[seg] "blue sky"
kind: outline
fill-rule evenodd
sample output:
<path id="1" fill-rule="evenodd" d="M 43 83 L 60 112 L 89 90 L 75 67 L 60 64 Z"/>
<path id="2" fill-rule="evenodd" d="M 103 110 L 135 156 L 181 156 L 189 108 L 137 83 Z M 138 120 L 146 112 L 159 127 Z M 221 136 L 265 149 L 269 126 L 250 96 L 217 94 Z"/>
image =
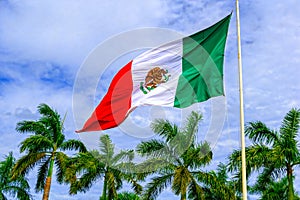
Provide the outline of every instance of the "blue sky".
<path id="1" fill-rule="evenodd" d="M 227 114 L 217 142 L 213 147 L 214 157 L 212 168 L 220 161 L 224 162 L 229 153 L 240 145 L 239 128 L 239 117 L 238 82 L 235 17 L 235 1 L 209 1 L 201 0 L 181 1 L 177 0 L 127 1 L 98 1 L 94 0 L 86 1 L 81 0 L 75 1 L 34 1 L 0 0 L 0 108 L 1 140 L 0 151 L 2 157 L 12 150 L 17 157 L 19 155 L 18 144 L 27 136 L 18 134 L 15 130 L 15 126 L 18 121 L 37 119 L 36 107 L 41 103 L 46 103 L 57 110 L 62 115 L 67 112 L 65 131 L 67 138 L 81 139 L 88 143 L 95 133 L 78 136 L 73 131 L 79 128 L 80 124 L 75 123 L 73 110 L 73 91 L 77 76 L 85 60 L 95 48 L 115 35 L 140 28 L 153 27 L 168 29 L 186 35 L 193 33 L 213 24 L 233 11 L 226 48 L 224 68 L 225 78 L 226 104 L 225 109 Z M 300 71 L 300 8 L 298 0 L 274 1 L 242 0 L 240 5 L 244 90 L 245 122 L 261 120 L 274 129 L 278 129 L 284 115 L 293 107 L 300 108 L 300 83 L 299 79 Z M 119 148 L 131 148 L 143 139 L 151 138 L 152 134 L 148 127 L 152 119 L 151 112 L 156 113 L 155 117 L 160 117 L 158 108 L 140 108 L 131 116 L 131 121 L 146 129 L 146 135 L 125 134 L 121 129 L 115 129 L 105 132 L 111 135 L 113 141 Z M 110 66 L 106 66 L 105 71 L 102 75 L 93 102 L 97 103 L 104 94 L 108 83 L 118 68 L 136 54 L 132 53 L 113 62 Z M 200 123 L 199 138 L 204 137 L 212 124 L 212 106 L 215 102 L 211 100 L 193 107 L 204 113 L 204 120 Z M 70 199 L 67 186 L 60 186 L 54 180 L 51 192 L 51 199 Z M 102 185 L 98 183 L 89 193 L 72 196 L 72 199 L 98 199 Z M 163 109 L 164 117 L 179 124 L 182 120 L 182 111 L 170 109 Z M 169 190 L 161 194 L 160 199 L 174 199 Z M 30 180 L 34 182 L 34 173 L 30 173 Z M 299 167 L 294 170 L 300 178 Z M 296 181 L 296 188 L 300 188 L 299 181 Z M 36 198 L 41 198 L 39 193 Z"/>

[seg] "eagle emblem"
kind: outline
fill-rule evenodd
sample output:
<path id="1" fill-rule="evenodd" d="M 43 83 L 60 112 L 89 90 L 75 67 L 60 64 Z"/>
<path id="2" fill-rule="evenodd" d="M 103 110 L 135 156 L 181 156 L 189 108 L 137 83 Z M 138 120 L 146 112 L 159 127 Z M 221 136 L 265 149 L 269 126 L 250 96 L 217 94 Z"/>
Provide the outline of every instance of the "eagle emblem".
<path id="1" fill-rule="evenodd" d="M 168 70 L 163 69 L 159 67 L 154 67 L 156 68 L 151 69 L 147 74 L 145 78 L 145 82 L 140 82 L 140 90 L 145 94 L 146 94 L 160 85 L 160 84 L 165 83 L 168 81 L 171 75 L 169 73 L 168 75 Z"/>

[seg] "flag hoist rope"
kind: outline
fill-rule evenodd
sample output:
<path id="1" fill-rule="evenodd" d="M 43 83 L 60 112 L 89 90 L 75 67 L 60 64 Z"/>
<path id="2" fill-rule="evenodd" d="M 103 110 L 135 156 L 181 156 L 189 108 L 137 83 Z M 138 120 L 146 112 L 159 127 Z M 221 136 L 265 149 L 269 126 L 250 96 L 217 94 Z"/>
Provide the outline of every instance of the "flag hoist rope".
<path id="1" fill-rule="evenodd" d="M 244 123 L 244 116 L 243 97 L 243 90 L 242 71 L 242 66 L 241 47 L 240 27 L 239 10 L 239 2 L 240 1 L 236 0 L 236 19 L 237 31 L 238 59 L 239 79 L 239 87 L 240 107 L 240 133 L 241 139 L 240 137 L 241 142 L 241 146 L 242 166 L 242 186 L 243 200 L 247 200 L 247 189 L 246 170 L 246 161 L 245 146 L 245 142 Z"/>

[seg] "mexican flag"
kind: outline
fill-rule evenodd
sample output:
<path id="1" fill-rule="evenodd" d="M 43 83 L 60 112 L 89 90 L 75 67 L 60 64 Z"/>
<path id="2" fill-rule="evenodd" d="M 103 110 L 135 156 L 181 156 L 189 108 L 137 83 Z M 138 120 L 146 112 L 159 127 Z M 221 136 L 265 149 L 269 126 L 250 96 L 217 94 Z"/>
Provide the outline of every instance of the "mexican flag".
<path id="1" fill-rule="evenodd" d="M 105 130 L 115 127 L 122 123 L 130 113 L 137 107 L 143 105 L 154 105 L 181 108 L 185 108 L 195 103 L 205 101 L 212 97 L 224 95 L 223 78 L 223 69 L 224 51 L 231 14 L 220 21 L 208 28 L 189 36 L 163 45 L 145 52 L 132 60 L 127 64 L 114 76 L 106 94 L 84 125 L 82 129 L 75 132 L 83 132 Z"/>

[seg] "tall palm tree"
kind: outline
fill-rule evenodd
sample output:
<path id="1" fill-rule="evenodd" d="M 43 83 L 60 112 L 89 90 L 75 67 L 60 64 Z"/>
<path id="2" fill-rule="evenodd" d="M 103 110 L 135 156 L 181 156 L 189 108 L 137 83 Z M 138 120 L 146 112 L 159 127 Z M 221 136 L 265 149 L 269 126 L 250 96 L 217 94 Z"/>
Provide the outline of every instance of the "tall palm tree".
<path id="1" fill-rule="evenodd" d="M 136 193 L 140 193 L 142 189 L 140 185 L 136 181 L 135 175 L 130 173 L 133 169 L 134 165 L 132 161 L 134 157 L 134 150 L 122 150 L 118 153 L 115 153 L 115 147 L 108 135 L 101 135 L 100 138 L 100 144 L 99 142 L 100 151 L 95 150 L 88 152 L 83 153 L 79 153 L 76 157 L 71 159 L 68 170 L 66 179 L 71 183 L 70 190 L 70 194 L 75 194 L 79 191 L 80 192 L 85 192 L 96 182 L 103 177 L 103 192 L 100 198 L 102 200 L 110 199 L 109 200 L 117 198 L 117 190 L 121 188 L 123 180 L 131 183 Z"/>
<path id="2" fill-rule="evenodd" d="M 270 177 L 275 177 L 277 178 L 285 175 L 287 179 L 288 190 L 287 195 L 288 200 L 294 200 L 294 190 L 293 181 L 294 173 L 293 173 L 295 166 L 300 165 L 300 156 L 299 145 L 297 139 L 300 123 L 300 109 L 291 109 L 286 115 L 283 120 L 279 130 L 272 130 L 265 125 L 264 123 L 259 121 L 255 122 L 251 122 L 246 125 L 245 133 L 253 143 L 253 144 L 246 148 L 246 152 L 247 176 L 250 176 L 251 172 L 262 170 L 261 176 L 259 178 L 265 182 L 270 180 Z M 230 162 L 229 166 L 231 171 L 239 171 L 241 164 L 241 152 L 236 149 L 230 157 Z"/>
<path id="3" fill-rule="evenodd" d="M 211 179 L 213 179 L 213 184 L 205 184 L 207 185 L 205 189 L 205 199 L 216 200 L 223 199 L 230 200 L 228 199 L 235 200 L 239 200 L 241 199 L 240 195 L 236 192 L 238 182 L 235 180 L 231 178 L 229 178 L 228 173 L 227 167 L 224 163 L 220 163 L 216 171 L 215 170 L 210 172 L 211 176 L 212 175 Z M 217 183 L 217 186 L 214 184 Z"/>
<path id="4" fill-rule="evenodd" d="M 255 185 L 254 186 L 250 188 L 250 193 L 256 194 L 260 194 L 261 195 L 259 199 L 262 200 L 277 200 L 275 199 L 282 200 L 287 200 L 288 198 L 288 189 L 287 178 L 285 177 L 282 179 L 278 180 L 274 180 L 273 176 L 268 179 L 270 180 L 266 182 L 265 183 L 266 179 L 259 176 L 257 181 Z M 294 200 L 299 199 L 299 197 L 295 194 Z"/>
<path id="5" fill-rule="evenodd" d="M 78 150 L 85 153 L 86 149 L 83 143 L 77 140 L 66 140 L 63 131 L 63 124 L 64 120 L 61 120 L 60 115 L 45 104 L 40 104 L 38 107 L 38 111 L 42 117 L 36 121 L 22 121 L 17 124 L 16 130 L 21 133 L 34 133 L 20 143 L 20 153 L 27 153 L 19 159 L 13 169 L 13 178 L 25 175 L 33 168 L 38 165 L 39 165 L 35 190 L 38 192 L 43 190 L 43 200 L 47 200 L 49 196 L 54 165 L 57 169 L 56 176 L 59 183 L 63 183 L 63 177 L 65 166 L 65 162 L 68 157 L 63 151 L 72 150 Z"/>
<path id="6" fill-rule="evenodd" d="M 202 117 L 203 116 L 193 111 L 188 118 L 185 127 L 181 130 L 175 125 L 166 120 L 161 119 L 154 121 L 151 125 L 154 133 L 162 137 L 162 139 L 153 139 L 149 141 L 141 142 L 137 147 L 137 152 L 148 158 L 144 163 L 140 164 L 139 168 L 150 174 L 152 173 L 156 175 L 146 187 L 145 199 L 155 199 L 167 186 L 171 185 L 173 191 L 176 195 L 180 195 L 181 200 L 190 199 L 204 199 L 205 195 L 204 187 L 203 187 L 197 183 L 211 184 L 213 182 L 213 178 L 211 174 L 200 169 L 206 166 L 212 161 L 212 152 L 208 143 L 207 142 L 199 143 L 196 142 L 196 134 L 198 131 L 198 124 Z"/>
<path id="7" fill-rule="evenodd" d="M 130 192 L 122 192 L 118 194 L 117 200 L 140 200 L 140 198 L 137 194 Z"/>
<path id="8" fill-rule="evenodd" d="M 13 180 L 11 178 L 13 166 L 15 165 L 15 159 L 11 151 L 8 156 L 6 156 L 5 160 L 0 162 L 0 200 L 6 200 L 8 195 L 12 197 L 16 197 L 17 199 L 24 200 L 30 200 L 31 198 L 30 194 L 29 193 L 30 187 L 25 177 L 20 175 L 17 179 Z"/>

